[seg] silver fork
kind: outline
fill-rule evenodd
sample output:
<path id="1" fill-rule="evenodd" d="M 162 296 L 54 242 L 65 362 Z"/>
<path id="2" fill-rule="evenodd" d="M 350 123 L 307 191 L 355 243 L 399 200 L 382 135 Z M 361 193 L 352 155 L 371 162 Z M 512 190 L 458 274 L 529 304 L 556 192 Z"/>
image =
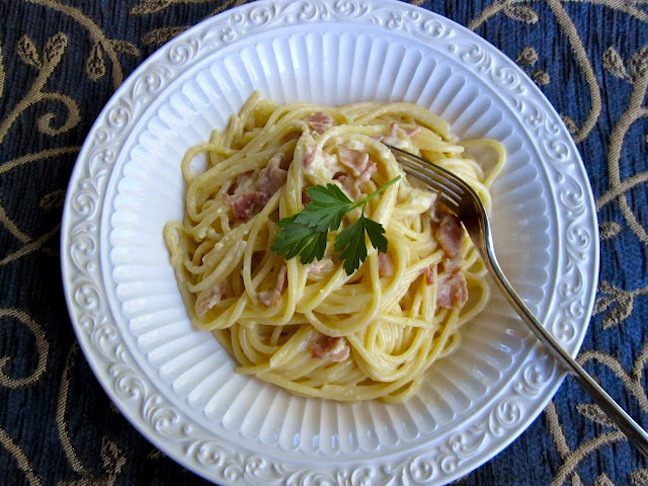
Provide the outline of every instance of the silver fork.
<path id="1" fill-rule="evenodd" d="M 617 426 L 634 444 L 644 456 L 648 458 L 648 435 L 593 379 L 566 351 L 540 323 L 510 284 L 496 260 L 490 224 L 485 208 L 474 190 L 460 178 L 439 166 L 403 150 L 390 146 L 391 151 L 407 173 L 425 183 L 438 192 L 443 203 L 460 219 L 491 274 L 509 302 L 536 336 L 549 350 L 570 375 L 574 376 L 583 388 Z"/>

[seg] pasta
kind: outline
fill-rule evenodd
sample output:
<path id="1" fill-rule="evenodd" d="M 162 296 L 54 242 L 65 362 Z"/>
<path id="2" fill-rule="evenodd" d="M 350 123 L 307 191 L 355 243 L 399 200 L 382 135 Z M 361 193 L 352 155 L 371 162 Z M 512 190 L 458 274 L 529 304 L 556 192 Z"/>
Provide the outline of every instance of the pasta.
<path id="1" fill-rule="evenodd" d="M 238 364 L 237 371 L 280 386 L 295 394 L 345 401 L 376 399 L 402 402 L 418 390 L 425 371 L 436 361 L 454 351 L 460 344 L 460 327 L 481 311 L 490 296 L 484 280 L 485 268 L 459 222 L 437 200 L 437 196 L 404 173 L 385 144 L 393 145 L 432 160 L 466 179 L 490 209 L 490 186 L 505 160 L 504 148 L 494 140 L 456 141 L 443 120 L 415 104 L 366 102 L 331 108 L 303 103 L 281 105 L 262 98 L 255 92 L 223 132 L 214 131 L 209 141 L 188 151 L 181 164 L 187 189 L 184 222 L 171 221 L 164 227 L 164 237 L 187 310 L 195 327 L 210 330 Z M 332 246 L 336 231 L 329 234 L 324 258 L 304 265 L 299 257 L 287 259 L 269 249 L 278 232 L 277 220 L 299 213 L 309 201 L 307 187 L 335 183 L 353 200 L 367 195 L 397 176 L 402 177 L 366 204 L 365 214 L 383 226 L 389 245 L 385 254 L 368 245 L 368 258 L 348 276 Z M 497 161 L 487 170 L 465 154 L 467 147 L 488 146 L 497 153 Z M 344 216 L 340 230 L 361 216 L 356 208 Z M 207 167 L 197 172 L 195 158 L 206 153 Z"/>

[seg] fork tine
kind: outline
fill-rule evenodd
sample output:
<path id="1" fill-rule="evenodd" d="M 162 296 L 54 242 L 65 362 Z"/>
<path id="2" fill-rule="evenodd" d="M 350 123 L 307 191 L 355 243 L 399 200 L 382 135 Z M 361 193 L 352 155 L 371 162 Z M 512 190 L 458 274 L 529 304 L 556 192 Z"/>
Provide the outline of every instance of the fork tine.
<path id="1" fill-rule="evenodd" d="M 439 196 L 445 203 L 450 205 L 453 209 L 459 207 L 459 201 L 461 200 L 461 196 L 449 189 L 440 182 L 426 175 L 418 169 L 411 168 L 403 163 L 405 172 L 422 181 L 438 191 Z"/>
<path id="2" fill-rule="evenodd" d="M 443 168 L 407 152 L 390 146 L 397 159 L 401 164 L 405 163 L 411 167 L 424 172 L 429 176 L 440 182 L 445 186 L 451 189 L 456 193 L 460 195 L 465 192 L 465 188 L 463 182 L 451 173 Z"/>
<path id="3" fill-rule="evenodd" d="M 441 198 L 455 207 L 459 207 L 465 191 L 461 184 L 453 179 L 451 175 L 446 173 L 443 169 L 439 168 L 432 164 L 426 164 L 418 158 L 413 156 L 407 152 L 391 147 L 397 160 L 403 167 L 406 172 L 424 182 L 439 192 Z"/>
<path id="4" fill-rule="evenodd" d="M 418 174 L 424 175 L 434 181 L 436 187 L 442 188 L 442 190 L 447 190 L 460 197 L 465 193 L 464 189 L 453 181 L 448 178 L 442 173 L 438 172 L 434 168 L 425 166 L 421 164 L 413 163 L 407 159 L 398 157 L 397 160 L 405 167 L 409 168 Z"/>

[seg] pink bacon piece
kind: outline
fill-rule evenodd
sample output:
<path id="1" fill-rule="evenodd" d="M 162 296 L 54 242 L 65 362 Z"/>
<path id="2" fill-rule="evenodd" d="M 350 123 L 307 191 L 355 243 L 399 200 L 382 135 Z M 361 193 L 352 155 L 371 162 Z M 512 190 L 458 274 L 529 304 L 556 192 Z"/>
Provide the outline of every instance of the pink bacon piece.
<path id="1" fill-rule="evenodd" d="M 311 115 L 305 119 L 310 129 L 314 131 L 320 135 L 333 126 L 334 119 L 329 115 L 323 112 L 319 112 Z"/>
<path id="2" fill-rule="evenodd" d="M 435 273 L 436 265 L 430 265 L 421 270 L 421 274 L 424 275 L 426 284 L 431 286 L 434 282 Z"/>
<path id="3" fill-rule="evenodd" d="M 342 362 L 349 358 L 351 349 L 345 337 L 333 337 L 320 334 L 311 346 L 312 354 L 312 358 L 327 360 L 337 362 Z"/>
<path id="4" fill-rule="evenodd" d="M 207 312 L 221 301 L 226 291 L 226 285 L 222 284 L 219 284 L 200 293 L 196 299 L 194 307 L 199 318 L 204 317 L 207 313 Z"/>
<path id="5" fill-rule="evenodd" d="M 252 215 L 258 213 L 263 207 L 267 201 L 267 196 L 265 193 L 258 191 L 248 191 L 243 193 L 225 196 L 225 200 L 231 207 L 235 218 L 242 221 L 249 219 Z"/>
<path id="6" fill-rule="evenodd" d="M 370 180 L 372 175 L 377 171 L 376 165 L 374 162 L 370 162 L 365 171 L 360 176 L 356 177 L 348 175 L 340 175 L 337 179 L 345 190 L 355 200 L 359 199 L 362 193 L 362 189 L 366 183 Z"/>
<path id="7" fill-rule="evenodd" d="M 460 252 L 464 235 L 464 231 L 458 218 L 435 204 L 431 213 L 431 220 L 438 224 L 435 235 L 446 256 L 439 264 L 439 267 L 432 265 L 422 270 L 428 285 L 434 283 L 436 269 L 440 268 L 443 273 L 436 278 L 436 302 L 438 306 L 450 309 L 463 306 L 468 299 L 468 291 L 466 278 L 461 269 L 462 258 Z"/>
<path id="8" fill-rule="evenodd" d="M 468 291 L 466 278 L 463 273 L 459 271 L 456 271 L 441 279 L 440 280 L 437 287 L 437 305 L 449 309 L 457 307 L 462 307 L 468 299 Z"/>
<path id="9" fill-rule="evenodd" d="M 437 305 L 449 309 L 463 306 L 468 298 L 467 280 L 460 268 L 461 262 L 460 250 L 464 234 L 460 221 L 453 215 L 446 213 L 441 217 L 436 233 L 437 240 L 447 256 L 441 263 L 444 273 L 437 280 Z M 423 270 L 428 285 L 433 284 L 435 266 L 430 266 Z"/>
<path id="10" fill-rule="evenodd" d="M 390 126 L 390 131 L 388 135 L 378 136 L 376 139 L 386 144 L 398 147 L 403 149 L 403 140 L 399 136 L 399 132 L 401 131 L 409 138 L 416 136 L 421 130 L 421 126 L 416 126 L 411 129 L 401 128 L 397 122 L 393 122 Z"/>
<path id="11" fill-rule="evenodd" d="M 405 135 L 411 138 L 415 136 L 421 132 L 421 127 L 419 126 L 415 126 L 415 127 L 411 129 L 407 129 L 403 128 L 402 130 L 404 131 Z"/>
<path id="12" fill-rule="evenodd" d="M 264 193 L 269 198 L 286 183 L 287 171 L 280 167 L 284 158 L 283 154 L 278 154 L 270 159 L 266 167 L 261 170 L 255 186 L 257 190 Z"/>
<path id="13" fill-rule="evenodd" d="M 349 149 L 343 146 L 338 146 L 338 156 L 340 163 L 351 169 L 353 175 L 357 176 L 365 171 L 369 162 L 369 157 L 368 153 L 361 151 Z"/>
<path id="14" fill-rule="evenodd" d="M 439 276 L 437 274 L 436 305 L 449 309 L 457 307 L 462 307 L 468 299 L 468 291 L 466 278 L 461 270 L 454 270 L 452 273 Z M 427 285 L 432 285 L 435 280 L 435 265 L 431 265 L 422 270 L 421 274 L 425 277 Z"/>
<path id="15" fill-rule="evenodd" d="M 330 258 L 326 257 L 321 260 L 315 261 L 309 264 L 306 269 L 308 273 L 307 279 L 316 281 L 321 280 L 329 273 L 334 269 L 334 263 Z"/>
<path id="16" fill-rule="evenodd" d="M 351 170 L 351 174 L 339 175 L 338 180 L 346 191 L 355 199 L 358 199 L 364 186 L 377 171 L 376 163 L 370 160 L 369 155 L 365 152 L 349 149 L 343 146 L 338 146 L 338 157 L 340 162 Z"/>
<path id="17" fill-rule="evenodd" d="M 453 258 L 457 256 L 461 248 L 463 237 L 463 229 L 458 219 L 454 216 L 450 214 L 445 214 L 442 218 L 436 232 L 436 236 L 441 246 L 448 255 Z"/>
<path id="18" fill-rule="evenodd" d="M 304 155 L 302 164 L 304 168 L 309 168 L 313 163 L 315 159 L 317 148 L 316 146 L 312 146 Z"/>
<path id="19" fill-rule="evenodd" d="M 378 269 L 380 277 L 388 277 L 393 275 L 393 265 L 391 259 L 388 254 L 380 252 L 378 254 Z"/>
<path id="20" fill-rule="evenodd" d="M 236 181 L 236 186 L 232 195 L 226 195 L 225 200 L 231 207 L 235 218 L 239 220 L 244 221 L 260 211 L 276 191 L 278 191 L 285 183 L 287 176 L 287 170 L 280 167 L 283 160 L 283 154 L 278 154 L 270 159 L 267 165 L 259 173 L 257 178 L 250 172 L 238 175 Z"/>

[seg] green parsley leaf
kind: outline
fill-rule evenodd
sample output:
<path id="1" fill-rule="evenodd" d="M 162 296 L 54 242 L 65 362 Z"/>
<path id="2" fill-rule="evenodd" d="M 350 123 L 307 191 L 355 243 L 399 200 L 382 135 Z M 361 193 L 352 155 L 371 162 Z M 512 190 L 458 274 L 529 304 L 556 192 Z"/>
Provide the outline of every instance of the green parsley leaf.
<path id="1" fill-rule="evenodd" d="M 346 228 L 336 237 L 334 249 L 340 253 L 340 257 L 343 261 L 345 270 L 348 275 L 352 274 L 354 270 L 358 268 L 361 262 L 365 260 L 367 256 L 367 251 L 364 239 L 364 227 L 363 223 L 364 215 Z"/>
<path id="2" fill-rule="evenodd" d="M 362 207 L 362 216 L 338 234 L 335 240 L 334 249 L 339 252 L 347 275 L 352 274 L 367 257 L 367 251 L 365 239 L 365 231 L 374 248 L 386 254 L 388 242 L 384 235 L 385 231 L 382 225 L 364 216 L 364 208 L 369 200 L 400 179 L 400 175 L 365 197 L 355 202 L 350 200 L 337 185 L 329 183 L 325 186 L 319 185 L 310 187 L 307 191 L 311 199 L 301 212 L 287 218 L 283 218 L 278 221 L 279 231 L 271 247 L 272 251 L 285 256 L 287 260 L 299 255 L 303 265 L 323 258 L 326 249 L 328 232 L 337 230 L 345 214 L 354 208 Z"/>
<path id="3" fill-rule="evenodd" d="M 367 257 L 367 250 L 365 242 L 365 231 L 366 231 L 373 246 L 383 253 L 387 252 L 387 241 L 384 235 L 385 231 L 381 224 L 367 218 L 363 214 L 359 219 L 340 232 L 336 238 L 334 248 L 338 252 L 340 252 L 340 257 L 344 262 L 344 268 L 348 276 L 351 275 Z"/>
<path id="4" fill-rule="evenodd" d="M 387 253 L 388 242 L 385 236 L 384 237 L 385 229 L 381 224 L 374 221 L 363 216 L 364 220 L 365 218 L 364 225 L 365 229 L 373 247 L 379 251 L 383 253 Z"/>
<path id="5" fill-rule="evenodd" d="M 337 185 L 329 183 L 325 186 L 318 185 L 308 188 L 307 193 L 312 199 L 298 215 L 295 221 L 315 228 L 319 231 L 333 231 L 339 228 L 343 217 L 354 204 L 342 191 Z"/>
<path id="6" fill-rule="evenodd" d="M 303 264 L 311 263 L 314 259 L 322 260 L 326 248 L 327 238 L 327 232 L 315 231 L 312 227 L 296 222 L 296 215 L 289 218 L 284 218 L 278 221 L 280 229 L 270 249 L 279 254 L 285 255 L 286 259 L 290 259 L 298 255 L 301 255 L 300 259 Z"/>

